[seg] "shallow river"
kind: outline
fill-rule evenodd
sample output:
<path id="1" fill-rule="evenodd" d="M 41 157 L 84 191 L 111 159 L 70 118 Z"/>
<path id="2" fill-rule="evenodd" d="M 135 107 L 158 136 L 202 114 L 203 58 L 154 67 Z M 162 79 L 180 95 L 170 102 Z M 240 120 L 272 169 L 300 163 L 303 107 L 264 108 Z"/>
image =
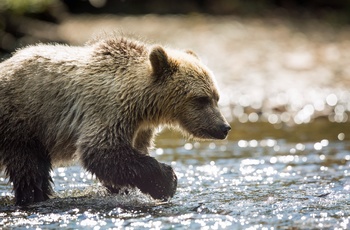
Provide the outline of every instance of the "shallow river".
<path id="1" fill-rule="evenodd" d="M 350 225 L 350 146 L 348 124 L 341 124 L 320 120 L 303 126 L 285 127 L 275 127 L 262 123 L 232 123 L 236 128 L 228 140 L 217 142 L 188 142 L 178 136 L 174 136 L 174 132 L 166 131 L 157 138 L 157 148 L 152 154 L 159 160 L 173 166 L 179 179 L 179 186 L 175 196 L 169 203 L 160 203 L 134 189 L 129 195 L 122 194 L 114 196 L 106 195 L 103 189 L 93 177 L 78 166 L 56 168 L 52 174 L 55 183 L 56 199 L 23 208 L 13 206 L 11 188 L 4 177 L 0 178 L 0 227 L 55 229 L 59 227 L 72 228 L 86 228 L 165 229 L 222 229 L 226 228 L 263 229 L 302 229 L 319 228 L 348 229 Z M 287 138 L 279 138 L 280 134 Z M 266 137 L 260 133 L 267 133 Z"/>

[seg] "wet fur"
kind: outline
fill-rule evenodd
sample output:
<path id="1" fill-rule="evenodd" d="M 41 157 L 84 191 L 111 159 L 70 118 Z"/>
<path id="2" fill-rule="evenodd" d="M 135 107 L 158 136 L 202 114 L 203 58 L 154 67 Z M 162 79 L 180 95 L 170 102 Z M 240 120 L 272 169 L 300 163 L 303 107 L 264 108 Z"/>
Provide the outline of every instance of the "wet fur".
<path id="1" fill-rule="evenodd" d="M 114 38 L 101 39 L 83 47 L 75 47 L 59 45 L 40 45 L 28 47 L 15 53 L 13 57 L 0 64 L 0 164 L 14 185 L 16 202 L 19 206 L 48 199 L 52 193 L 50 172 L 53 164 L 70 161 L 75 158 L 89 171 L 94 174 L 108 187 L 112 190 L 121 186 L 130 186 L 135 187 L 157 199 L 167 200 L 175 194 L 178 179 L 171 167 L 157 161 L 148 155 L 148 149 L 152 146 L 156 128 L 160 125 L 179 126 L 185 133 L 202 138 L 213 138 L 209 133 L 221 134 L 216 125 L 228 124 L 217 109 L 218 93 L 210 72 L 193 54 L 164 48 L 160 46 L 153 46 L 121 37 Z M 211 114 L 202 114 L 199 108 L 193 109 L 191 105 L 193 98 L 205 96 L 216 100 L 208 108 L 215 112 Z"/>

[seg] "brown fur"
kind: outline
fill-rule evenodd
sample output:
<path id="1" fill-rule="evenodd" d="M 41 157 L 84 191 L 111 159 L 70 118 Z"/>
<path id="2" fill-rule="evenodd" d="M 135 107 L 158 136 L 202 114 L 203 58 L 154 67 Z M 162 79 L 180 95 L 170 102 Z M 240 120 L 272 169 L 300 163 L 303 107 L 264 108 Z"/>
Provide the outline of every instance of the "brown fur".
<path id="1" fill-rule="evenodd" d="M 222 139 L 226 137 L 229 127 L 217 107 L 219 96 L 211 73 L 192 52 L 182 52 L 157 46 L 151 46 L 125 38 L 111 38 L 100 40 L 83 47 L 75 47 L 59 45 L 40 45 L 28 47 L 15 53 L 13 57 L 0 64 L 0 162 L 14 186 L 17 204 L 21 205 L 48 199 L 52 192 L 49 173 L 52 163 L 68 161 L 76 157 L 86 169 L 96 175 L 105 185 L 112 189 L 121 186 L 134 186 L 156 198 L 166 200 L 174 195 L 177 182 L 176 176 L 171 167 L 158 162 L 148 155 L 148 150 L 152 145 L 155 129 L 160 125 L 168 125 L 178 127 L 190 136 L 202 139 Z"/>

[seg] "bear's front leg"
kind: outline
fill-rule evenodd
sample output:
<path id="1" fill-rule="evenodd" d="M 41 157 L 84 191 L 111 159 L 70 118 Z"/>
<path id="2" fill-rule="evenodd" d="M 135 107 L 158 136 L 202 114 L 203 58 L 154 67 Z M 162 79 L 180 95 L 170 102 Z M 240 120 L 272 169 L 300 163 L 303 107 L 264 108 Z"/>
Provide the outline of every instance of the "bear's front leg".
<path id="1" fill-rule="evenodd" d="M 110 147 L 106 144 L 99 143 L 98 145 L 86 142 L 80 146 L 81 158 L 84 167 L 98 178 L 102 183 L 108 187 L 119 187 L 128 186 L 140 188 L 141 192 L 149 194 L 155 199 L 166 201 L 174 196 L 177 186 L 177 178 L 172 168 L 168 165 L 159 162 L 154 158 L 144 154 L 134 148 L 130 145 L 121 144 Z"/>
<path id="2" fill-rule="evenodd" d="M 153 147 L 153 144 L 154 130 L 149 128 L 147 129 L 142 129 L 137 132 L 137 135 L 135 135 L 135 138 L 133 142 L 133 147 L 143 153 L 148 155 L 149 149 Z"/>

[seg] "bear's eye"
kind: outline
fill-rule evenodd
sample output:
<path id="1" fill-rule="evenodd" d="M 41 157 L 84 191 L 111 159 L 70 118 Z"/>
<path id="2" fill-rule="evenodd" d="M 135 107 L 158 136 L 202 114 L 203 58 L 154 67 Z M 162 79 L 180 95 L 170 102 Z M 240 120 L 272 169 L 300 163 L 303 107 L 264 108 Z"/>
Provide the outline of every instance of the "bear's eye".
<path id="1" fill-rule="evenodd" d="M 209 97 L 205 96 L 201 96 L 196 98 L 195 97 L 195 101 L 199 104 L 202 105 L 209 104 L 211 100 Z"/>

